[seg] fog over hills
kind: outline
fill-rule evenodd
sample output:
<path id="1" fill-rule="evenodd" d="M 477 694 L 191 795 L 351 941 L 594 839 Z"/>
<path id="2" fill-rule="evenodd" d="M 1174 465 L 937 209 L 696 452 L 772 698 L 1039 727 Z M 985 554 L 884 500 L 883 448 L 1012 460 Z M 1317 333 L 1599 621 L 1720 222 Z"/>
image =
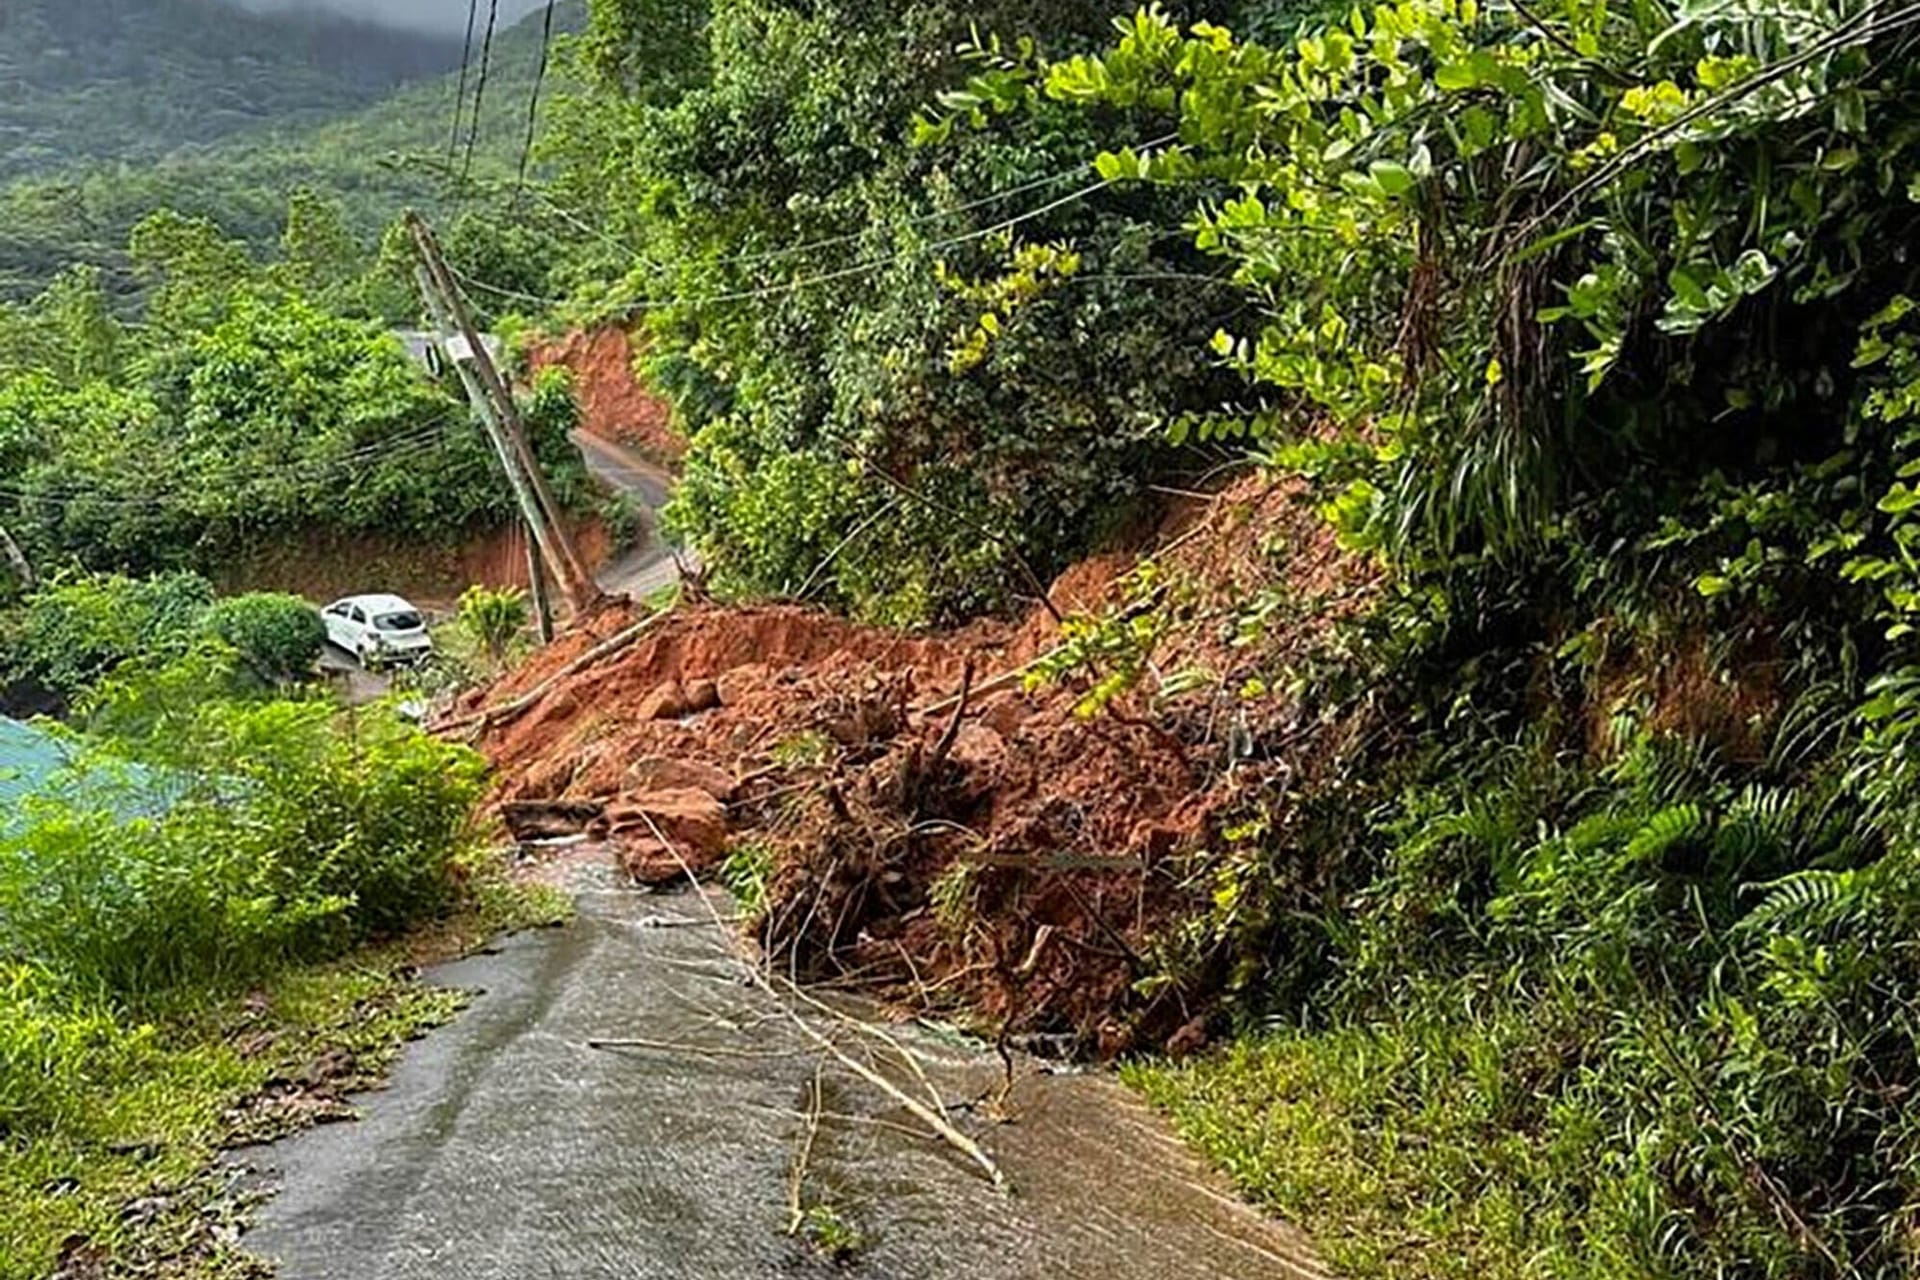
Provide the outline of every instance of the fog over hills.
<path id="1" fill-rule="evenodd" d="M 283 7 L 277 12 L 237 12 L 230 0 L 0 0 L 0 181 L 86 159 L 144 160 L 263 127 L 334 118 L 385 98 L 404 85 L 438 77 L 461 63 L 461 34 L 417 25 L 395 27 L 393 21 L 423 22 L 436 6 L 395 0 L 309 0 L 245 0 Z"/>
<path id="2" fill-rule="evenodd" d="M 443 33 L 463 34 L 469 11 L 469 0 L 233 0 L 243 7 L 259 12 L 295 12 L 326 13 L 390 25 Z M 545 0 L 498 0 L 498 21 L 501 26 L 509 25 L 541 7 Z M 492 0 L 479 0 L 479 21 L 484 26 Z"/>

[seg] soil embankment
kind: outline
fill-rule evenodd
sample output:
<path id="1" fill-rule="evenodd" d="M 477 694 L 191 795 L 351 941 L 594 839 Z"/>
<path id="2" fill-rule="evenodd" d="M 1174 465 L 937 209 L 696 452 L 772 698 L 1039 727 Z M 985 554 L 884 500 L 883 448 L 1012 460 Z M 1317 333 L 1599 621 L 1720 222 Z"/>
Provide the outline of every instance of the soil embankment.
<path id="1" fill-rule="evenodd" d="M 500 771 L 495 806 L 518 835 L 585 831 L 614 845 L 634 880 L 662 884 L 682 877 L 681 860 L 764 890 L 756 938 L 772 962 L 799 976 L 848 982 L 917 1010 L 968 1014 L 980 1025 L 1067 1051 L 1114 1054 L 1149 1045 L 1189 1046 L 1205 1036 L 1213 1004 L 1205 975 L 1158 983 L 1166 940 L 1212 903 L 1214 848 L 1237 804 L 1300 768 L 1310 730 L 1284 698 L 1249 695 L 1254 650 L 1230 622 L 1281 565 L 1288 605 L 1265 619 L 1257 653 L 1311 646 L 1371 592 L 1371 574 L 1342 554 L 1294 488 L 1251 477 L 1210 498 L 1184 501 L 1157 533 L 1148 574 L 1133 574 L 1137 554 L 1104 555 L 1065 574 L 1051 594 L 1062 613 L 1124 620 L 1150 609 L 1169 621 L 1139 660 L 1140 682 L 1089 715 L 1084 698 L 1110 666 L 1033 687 L 1024 674 L 1061 644 L 1048 613 L 937 635 L 902 634 L 795 607 L 683 607 L 611 653 L 586 659 L 635 620 L 618 609 L 592 619 L 504 682 L 458 707 L 448 723 L 472 734 Z"/>
<path id="2" fill-rule="evenodd" d="M 214 577 L 221 593 L 249 591 L 282 591 L 321 601 L 369 591 L 389 591 L 427 606 L 451 604 L 471 585 L 528 587 L 529 575 L 524 526 L 517 523 L 478 530 L 439 544 L 370 535 L 315 534 L 300 540 L 257 547 L 224 563 Z M 612 557 L 612 539 L 600 519 L 590 516 L 575 524 L 572 535 L 588 565 L 596 570 Z"/>
<path id="3" fill-rule="evenodd" d="M 635 353 L 628 333 L 609 326 L 534 343 L 528 355 L 532 372 L 558 365 L 570 370 L 581 415 L 578 442 L 590 471 L 610 490 L 629 494 L 645 510 L 648 527 L 639 544 L 622 550 L 599 517 L 580 517 L 572 533 L 584 558 L 610 591 L 643 593 L 673 580 L 671 560 L 653 533 L 654 514 L 666 501 L 686 446 L 672 426 L 670 405 L 641 384 L 634 370 Z M 224 563 L 215 583 L 224 592 L 275 590 L 321 600 L 372 590 L 392 591 L 423 604 L 450 604 L 469 586 L 529 586 L 524 528 L 516 521 L 496 527 L 458 531 L 440 543 L 366 535 L 326 533 L 252 549 Z"/>
<path id="4" fill-rule="evenodd" d="M 635 373 L 636 352 L 629 334 L 618 326 L 571 332 L 563 338 L 538 341 L 529 349 L 528 365 L 535 374 L 548 367 L 565 367 L 571 374 L 581 414 L 580 427 L 589 434 L 633 450 L 652 463 L 670 470 L 679 467 L 687 444 L 674 428 L 670 403 L 647 388 Z"/>

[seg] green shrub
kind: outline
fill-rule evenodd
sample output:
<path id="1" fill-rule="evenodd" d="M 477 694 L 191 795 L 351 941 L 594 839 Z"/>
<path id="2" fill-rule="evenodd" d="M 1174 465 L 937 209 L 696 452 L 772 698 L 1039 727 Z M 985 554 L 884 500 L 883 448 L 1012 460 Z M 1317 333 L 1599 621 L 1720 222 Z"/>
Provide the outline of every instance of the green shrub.
<path id="1" fill-rule="evenodd" d="M 200 620 L 215 598 L 211 584 L 194 573 L 169 573 L 138 579 L 115 574 L 72 576 L 53 581 L 29 596 L 6 658 L 7 674 L 13 678 L 35 680 L 70 698 L 124 662 L 143 655 L 185 651 L 197 636 Z"/>
<path id="2" fill-rule="evenodd" d="M 721 865 L 719 876 L 745 917 L 758 917 L 766 906 L 767 889 L 776 869 L 776 854 L 772 848 L 762 842 L 745 842 L 732 848 Z"/>
<path id="3" fill-rule="evenodd" d="M 455 862 L 471 841 L 470 813 L 482 785 L 484 765 L 474 753 L 427 736 L 385 707 L 342 714 L 323 699 L 238 702 L 221 696 L 219 664 L 202 655 L 168 666 L 137 666 L 107 680 L 87 707 L 96 732 L 69 770 L 66 786 L 29 802 L 16 826 L 0 838 L 0 958 L 35 964 L 79 989 L 139 1003 L 184 988 L 218 987 L 255 979 L 292 959 L 332 953 L 355 939 L 392 932 L 447 905 L 455 888 Z M 131 760 L 143 771 L 144 786 L 125 776 Z M 122 804 L 101 801 L 117 779 Z"/>
<path id="4" fill-rule="evenodd" d="M 47 972 L 31 965 L 0 961 L 0 1140 L 21 1133 L 59 1129 L 70 1131 L 86 1124 L 89 1088 L 117 1059 L 126 1035 L 111 1015 L 80 1003 Z"/>
<path id="5" fill-rule="evenodd" d="M 317 611 L 303 599 L 288 594 L 256 593 L 218 600 L 203 616 L 200 629 L 232 646 L 251 671 L 268 684 L 284 683 L 312 673 L 326 642 L 326 626 Z"/>
<path id="6" fill-rule="evenodd" d="M 513 643 L 526 629 L 529 618 L 529 604 L 525 593 L 513 588 L 495 590 L 476 584 L 464 592 L 459 602 L 457 623 L 468 638 L 484 652 L 489 662 L 496 668 L 503 663 Z"/>

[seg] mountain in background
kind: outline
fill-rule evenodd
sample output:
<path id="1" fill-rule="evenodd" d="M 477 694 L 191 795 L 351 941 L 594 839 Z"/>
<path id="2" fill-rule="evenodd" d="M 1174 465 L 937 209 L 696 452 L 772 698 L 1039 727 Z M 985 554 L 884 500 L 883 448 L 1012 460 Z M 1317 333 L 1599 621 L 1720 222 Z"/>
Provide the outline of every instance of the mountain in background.
<path id="1" fill-rule="evenodd" d="M 157 158 L 185 145 L 208 143 L 270 124 L 323 119 L 377 101 L 408 82 L 436 76 L 460 64 L 460 39 L 370 24 L 312 11 L 257 15 L 214 0 L 0 0 L 0 181 L 79 160 Z"/>
<path id="2" fill-rule="evenodd" d="M 243 8 L 263 12 L 303 11 L 328 13 L 378 22 L 391 26 L 460 34 L 472 9 L 469 0 L 231 0 Z M 544 0 L 498 0 L 498 20 L 508 27 L 544 4 Z"/>
<path id="3" fill-rule="evenodd" d="M 461 46 L 432 37 L 314 16 L 252 15 L 203 0 L 64 0 L 67 10 L 101 14 L 91 26 L 78 17 L 44 18 L 58 6 L 45 0 L 0 0 L 0 136 L 12 136 L 30 116 L 11 100 L 22 92 L 6 67 L 62 30 L 120 32 L 120 63 L 99 51 L 65 54 L 104 76 L 91 82 L 77 76 L 58 92 L 40 89 L 43 104 L 58 97 L 75 116 L 65 127 L 77 136 L 66 164 L 8 181 L 0 160 L 0 300 L 31 297 L 71 262 L 100 266 L 116 292 L 131 292 L 124 253 L 130 228 L 158 207 L 207 218 L 263 249 L 277 242 L 291 190 L 302 185 L 340 201 L 355 231 L 370 238 L 409 204 L 431 212 L 447 207 L 446 161 L 466 167 L 466 125 L 452 147 Z M 537 14 L 496 36 L 473 156 L 473 175 L 492 182 L 512 178 L 524 143 L 528 102 L 540 63 L 542 22 Z M 174 36 L 225 25 L 219 49 L 256 48 L 253 54 L 185 53 Z M 576 31 L 586 22 L 583 0 L 567 0 L 556 12 L 556 31 Z M 141 30 L 168 37 L 168 49 L 137 56 L 127 47 Z M 159 121 L 177 114 L 194 122 L 170 129 Z M 80 115 L 101 117 L 92 133 L 78 125 Z M 217 104 L 250 102 L 253 115 Z M 419 80 L 418 69 L 438 66 L 442 73 Z M 146 66 L 147 81 L 124 68 Z M 149 107 L 138 100 L 151 92 L 160 100 Z"/>

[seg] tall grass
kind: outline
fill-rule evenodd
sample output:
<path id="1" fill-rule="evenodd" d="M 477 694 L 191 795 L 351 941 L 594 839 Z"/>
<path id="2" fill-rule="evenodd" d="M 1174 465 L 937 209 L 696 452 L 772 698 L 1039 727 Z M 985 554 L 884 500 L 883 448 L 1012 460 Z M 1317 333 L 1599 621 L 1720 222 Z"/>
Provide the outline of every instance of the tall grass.
<path id="1" fill-rule="evenodd" d="M 1280 929 L 1309 924 L 1329 942 L 1317 985 L 1270 994 L 1272 1020 L 1226 1053 L 1182 1066 L 1135 1067 L 1132 1079 L 1255 1198 L 1311 1226 L 1332 1263 L 1354 1277 L 1904 1277 L 1920 1266 L 1920 1131 L 1910 1101 L 1920 1090 L 1920 828 L 1913 804 L 1885 807 L 1878 796 L 1913 796 L 1920 760 L 1849 741 L 1794 768 L 1735 766 L 1679 736 L 1644 731 L 1606 763 L 1531 742 L 1466 741 L 1431 760 L 1424 779 L 1398 789 L 1381 783 L 1345 826 L 1350 887 Z"/>

